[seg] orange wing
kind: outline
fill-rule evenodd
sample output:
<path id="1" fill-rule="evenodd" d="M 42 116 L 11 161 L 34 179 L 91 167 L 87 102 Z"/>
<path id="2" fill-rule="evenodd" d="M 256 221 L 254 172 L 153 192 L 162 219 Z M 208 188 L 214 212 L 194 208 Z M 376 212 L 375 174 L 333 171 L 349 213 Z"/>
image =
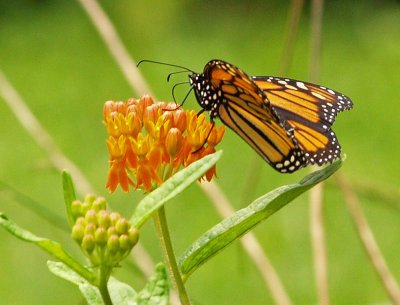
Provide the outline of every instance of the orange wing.
<path id="1" fill-rule="evenodd" d="M 203 111 L 209 111 L 211 120 L 219 117 L 223 123 L 232 129 L 242 138 L 270 164 L 277 170 L 283 173 L 292 172 L 310 163 L 320 165 L 330 162 L 340 157 L 341 149 L 335 134 L 331 129 L 338 112 L 352 108 L 352 103 L 349 98 L 342 94 L 327 88 L 313 84 L 285 78 L 269 77 L 251 77 L 241 70 L 233 65 L 221 60 L 212 60 L 206 64 L 202 74 L 194 73 L 188 78 Z"/>
<path id="2" fill-rule="evenodd" d="M 291 130 L 295 141 L 305 153 L 305 156 L 310 163 L 321 165 L 325 163 L 330 162 L 340 157 L 341 148 L 335 134 L 331 129 L 332 124 L 333 124 L 338 113 L 345 110 L 351 109 L 353 104 L 349 98 L 342 94 L 331 89 L 313 84 L 285 78 L 269 77 L 251 77 L 256 84 L 265 94 L 271 106 L 286 130 Z"/>

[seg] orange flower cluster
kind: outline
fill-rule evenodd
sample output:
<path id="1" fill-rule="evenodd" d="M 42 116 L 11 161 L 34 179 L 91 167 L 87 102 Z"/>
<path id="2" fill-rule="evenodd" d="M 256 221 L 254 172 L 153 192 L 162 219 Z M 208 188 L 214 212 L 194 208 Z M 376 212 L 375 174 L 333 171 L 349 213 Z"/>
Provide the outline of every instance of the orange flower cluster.
<path id="1" fill-rule="evenodd" d="M 157 187 L 182 167 L 186 167 L 193 162 L 207 155 L 215 152 L 215 147 L 221 140 L 225 130 L 223 126 L 218 128 L 209 123 L 204 114 L 197 116 L 194 111 L 188 111 L 177 108 L 176 103 L 155 102 L 150 96 L 145 95 L 139 99 L 132 98 L 124 102 L 109 101 L 104 104 L 103 117 L 109 136 L 106 142 L 110 157 L 110 167 L 106 186 L 113 193 L 119 184 L 124 191 L 128 192 L 131 185 L 136 188 L 140 188 L 147 192 Z M 209 181 L 217 173 L 214 165 L 204 176 Z"/>

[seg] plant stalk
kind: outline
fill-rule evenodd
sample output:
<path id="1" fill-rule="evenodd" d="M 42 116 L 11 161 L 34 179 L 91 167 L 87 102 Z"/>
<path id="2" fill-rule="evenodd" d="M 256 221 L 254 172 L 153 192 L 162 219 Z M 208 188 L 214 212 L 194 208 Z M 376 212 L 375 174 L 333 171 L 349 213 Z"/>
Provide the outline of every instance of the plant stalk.
<path id="1" fill-rule="evenodd" d="M 110 269 L 106 266 L 101 266 L 100 269 L 99 280 L 100 282 L 98 287 L 100 291 L 101 295 L 105 305 L 113 305 L 112 302 L 111 297 L 110 297 L 107 285 L 110 273 Z"/>
<path id="2" fill-rule="evenodd" d="M 174 285 L 178 292 L 180 300 L 183 305 L 191 305 L 190 301 L 179 270 L 174 253 L 172 245 L 168 228 L 166 216 L 165 212 L 165 208 L 162 206 L 155 214 L 153 218 L 154 220 L 157 232 L 160 242 L 166 264 L 170 273 L 171 278 Z"/>

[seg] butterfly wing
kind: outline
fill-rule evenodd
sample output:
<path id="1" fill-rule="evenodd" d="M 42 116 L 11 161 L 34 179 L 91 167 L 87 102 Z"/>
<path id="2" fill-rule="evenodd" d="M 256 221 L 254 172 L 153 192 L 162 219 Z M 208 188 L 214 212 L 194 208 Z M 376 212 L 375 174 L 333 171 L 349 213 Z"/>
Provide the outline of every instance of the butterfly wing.
<path id="1" fill-rule="evenodd" d="M 331 89 L 313 84 L 285 78 L 269 77 L 258 77 L 252 77 L 252 79 L 265 94 L 270 103 L 271 107 L 275 112 L 286 130 L 291 130 L 295 141 L 305 153 L 305 156 L 310 163 L 321 165 L 325 163 L 330 162 L 340 157 L 341 149 L 335 134 L 331 128 L 338 113 L 345 110 L 351 109 L 353 104 L 349 98 L 342 94 Z"/>
<path id="2" fill-rule="evenodd" d="M 218 106 L 215 110 L 222 122 L 233 130 L 242 138 L 275 169 L 283 173 L 292 172 L 306 165 L 307 161 L 302 150 L 294 140 L 293 135 L 290 130 L 285 129 L 281 124 L 276 114 L 272 111 L 265 93 L 260 88 L 248 75 L 238 68 L 223 61 L 215 60 L 209 62 L 206 66 L 203 74 L 215 91 L 216 96 L 221 96 L 218 102 Z"/>

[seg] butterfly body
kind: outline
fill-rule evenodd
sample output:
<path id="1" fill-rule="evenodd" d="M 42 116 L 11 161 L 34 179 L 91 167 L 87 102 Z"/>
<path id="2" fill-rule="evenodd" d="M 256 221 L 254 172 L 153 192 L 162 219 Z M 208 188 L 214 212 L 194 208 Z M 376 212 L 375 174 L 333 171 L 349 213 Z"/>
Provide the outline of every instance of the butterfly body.
<path id="1" fill-rule="evenodd" d="M 338 113 L 353 107 L 350 99 L 344 95 L 328 88 L 309 83 L 291 79 L 268 76 L 250 76 L 237 67 L 222 60 L 212 60 L 206 64 L 203 73 L 194 73 L 189 76 L 190 85 L 194 88 L 196 98 L 203 111 L 209 111 L 211 120 L 218 118 L 242 138 L 265 160 L 275 169 L 282 173 L 291 173 L 309 164 L 315 164 L 320 165 L 331 162 L 340 157 L 341 148 L 331 127 Z"/>

